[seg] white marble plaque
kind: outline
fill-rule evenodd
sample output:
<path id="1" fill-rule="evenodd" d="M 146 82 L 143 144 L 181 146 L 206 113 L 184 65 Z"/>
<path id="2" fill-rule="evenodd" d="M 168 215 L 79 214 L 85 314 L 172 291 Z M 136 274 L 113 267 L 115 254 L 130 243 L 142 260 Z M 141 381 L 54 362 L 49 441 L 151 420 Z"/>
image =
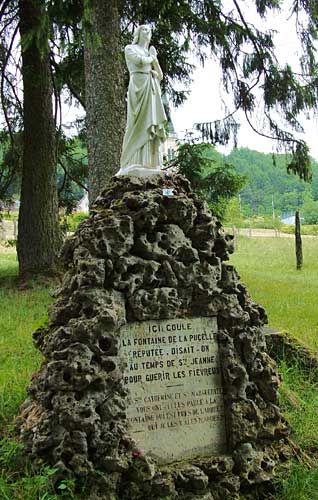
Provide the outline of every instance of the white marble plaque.
<path id="1" fill-rule="evenodd" d="M 226 438 L 222 387 L 218 346 L 215 336 L 217 326 L 216 317 L 136 322 L 125 325 L 120 331 L 121 354 L 125 356 L 128 363 L 124 380 L 130 391 L 130 404 L 127 411 L 128 428 L 136 443 L 138 449 L 151 455 L 160 463 L 167 463 L 202 456 L 224 453 L 226 449 Z"/>

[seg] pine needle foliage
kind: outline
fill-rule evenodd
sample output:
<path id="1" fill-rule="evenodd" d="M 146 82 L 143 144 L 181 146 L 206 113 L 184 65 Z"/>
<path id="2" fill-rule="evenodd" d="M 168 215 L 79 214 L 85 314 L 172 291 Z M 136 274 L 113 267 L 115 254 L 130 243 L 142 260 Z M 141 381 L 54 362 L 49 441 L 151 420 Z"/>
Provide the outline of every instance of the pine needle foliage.
<path id="1" fill-rule="evenodd" d="M 221 67 L 223 88 L 232 98 L 232 104 L 226 106 L 223 121 L 212 116 L 208 122 L 195 124 L 203 140 L 215 144 L 225 144 L 236 139 L 239 122 L 237 113 L 240 109 L 253 130 L 262 135 L 276 141 L 278 150 L 284 150 L 292 155 L 292 160 L 287 166 L 288 170 L 308 182 L 312 176 L 307 144 L 299 135 L 303 130 L 301 122 L 303 114 L 316 113 L 318 108 L 318 67 L 316 53 L 316 44 L 318 36 L 318 3 L 313 1 L 297 0 L 290 3 L 286 0 L 252 0 L 243 3 L 235 0 L 230 4 L 216 0 L 117 0 L 121 14 L 122 45 L 129 43 L 135 26 L 141 23 L 151 24 L 153 31 L 152 43 L 157 47 L 161 66 L 164 73 L 164 89 L 175 105 L 181 104 L 187 97 L 194 67 L 189 61 L 192 54 L 204 64 L 211 56 Z M 83 30 L 93 31 L 94 27 L 90 25 L 90 0 L 46 0 L 43 21 L 39 28 L 39 32 L 32 35 L 41 43 L 41 34 L 49 25 L 52 72 L 55 82 L 56 100 L 60 99 L 60 92 L 67 90 L 71 100 L 85 106 L 84 69 L 84 41 Z M 7 129 L 14 131 L 17 116 L 21 110 L 17 103 L 18 60 L 14 57 L 17 31 L 17 1 L 1 0 L 0 5 L 0 31 L 2 38 L 0 53 L 1 98 Z M 299 57 L 297 71 L 289 63 L 280 64 L 271 23 L 265 24 L 269 16 L 282 11 L 287 12 L 295 27 L 299 40 Z"/>

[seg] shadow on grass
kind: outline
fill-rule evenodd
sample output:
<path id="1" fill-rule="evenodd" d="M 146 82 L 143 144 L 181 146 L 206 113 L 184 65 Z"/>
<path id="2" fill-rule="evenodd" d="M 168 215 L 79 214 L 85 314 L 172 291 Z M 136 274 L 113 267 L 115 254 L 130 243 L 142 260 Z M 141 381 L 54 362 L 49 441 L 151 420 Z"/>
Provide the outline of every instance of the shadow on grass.
<path id="1" fill-rule="evenodd" d="M 9 249 L 0 246 L 0 287 L 11 288 L 15 287 L 18 279 L 18 262 L 16 253 L 14 249 Z"/>
<path id="2" fill-rule="evenodd" d="M 61 273 L 55 273 L 44 271 L 40 273 L 32 272 L 27 273 L 22 276 L 19 275 L 19 265 L 15 249 L 7 249 L 0 246 L 0 289 L 13 289 L 18 291 L 31 290 L 39 288 L 44 288 L 56 285 Z"/>

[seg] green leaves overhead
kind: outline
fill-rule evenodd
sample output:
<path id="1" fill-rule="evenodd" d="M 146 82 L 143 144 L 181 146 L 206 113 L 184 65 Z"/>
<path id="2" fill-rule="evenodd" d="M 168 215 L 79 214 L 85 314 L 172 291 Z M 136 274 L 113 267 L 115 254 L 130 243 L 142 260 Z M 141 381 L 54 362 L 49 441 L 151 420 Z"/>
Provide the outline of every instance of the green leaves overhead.
<path id="1" fill-rule="evenodd" d="M 219 63 L 223 77 L 223 87 L 232 99 L 232 107 L 222 125 L 212 116 L 208 123 L 198 124 L 197 129 L 201 131 L 203 139 L 215 144 L 225 144 L 236 135 L 238 119 L 234 116 L 239 110 L 243 111 L 248 122 L 255 131 L 269 138 L 277 141 L 277 145 L 293 156 L 290 170 L 304 179 L 310 179 L 310 163 L 305 143 L 296 136 L 302 132 L 301 114 L 318 109 L 318 66 L 316 52 L 318 33 L 318 2 L 314 0 L 293 0 L 290 4 L 285 0 L 257 0 L 224 2 L 217 0 L 118 0 L 118 5 L 121 10 L 122 45 L 129 43 L 135 26 L 141 23 L 149 23 L 153 28 L 152 43 L 156 46 L 164 76 L 163 87 L 173 103 L 178 106 L 186 99 L 194 67 L 189 57 L 194 55 L 202 64 L 211 56 Z M 43 4 L 42 32 L 50 27 L 51 37 L 51 60 L 57 93 L 66 88 L 74 99 L 85 106 L 84 72 L 83 27 L 90 29 L 89 9 L 91 0 L 46 0 Z M 266 24 L 266 16 L 281 11 L 293 20 L 300 40 L 298 72 L 289 64 L 279 64 L 273 31 L 270 24 Z M 0 9 L 4 22 L 10 26 L 8 14 L 16 2 L 1 1 Z M 0 47 L 0 55 L 10 47 L 10 33 L 7 28 L 4 32 L 6 41 Z M 34 35 L 41 44 L 41 29 Z M 6 108 L 5 92 L 1 92 L 3 104 Z"/>

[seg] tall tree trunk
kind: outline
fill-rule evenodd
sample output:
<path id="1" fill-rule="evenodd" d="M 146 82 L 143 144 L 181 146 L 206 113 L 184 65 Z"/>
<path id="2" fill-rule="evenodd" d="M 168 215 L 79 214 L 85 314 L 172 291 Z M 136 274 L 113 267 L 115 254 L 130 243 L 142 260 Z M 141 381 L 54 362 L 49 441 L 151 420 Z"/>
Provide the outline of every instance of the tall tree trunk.
<path id="1" fill-rule="evenodd" d="M 49 272 L 55 269 L 56 259 L 60 242 L 59 234 L 55 150 L 55 130 L 52 106 L 52 84 L 49 60 L 48 31 L 45 21 L 45 3 L 40 0 L 19 0 L 20 31 L 22 52 L 22 67 L 24 94 L 23 117 L 24 123 L 21 201 L 19 215 L 18 238 L 18 254 L 20 274 Z"/>
<path id="2" fill-rule="evenodd" d="M 125 105 L 124 72 L 123 57 L 120 39 L 121 0 L 89 0 L 88 5 L 91 28 L 86 34 L 85 55 L 85 77 L 87 124 L 88 156 L 89 160 L 89 193 L 90 203 L 92 203 L 107 183 L 111 176 L 118 172 L 125 124 Z"/>

